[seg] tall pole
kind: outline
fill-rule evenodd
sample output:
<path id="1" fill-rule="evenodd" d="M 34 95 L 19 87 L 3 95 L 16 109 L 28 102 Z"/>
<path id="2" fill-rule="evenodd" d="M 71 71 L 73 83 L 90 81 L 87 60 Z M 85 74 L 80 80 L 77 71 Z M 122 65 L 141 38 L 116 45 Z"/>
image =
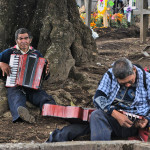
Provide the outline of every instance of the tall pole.
<path id="1" fill-rule="evenodd" d="M 115 13 L 117 13 L 117 1 L 119 0 L 115 0 Z"/>
<path id="2" fill-rule="evenodd" d="M 90 27 L 91 17 L 91 6 L 92 0 L 86 0 L 84 1 L 85 3 L 86 17 L 86 18 L 85 22 L 88 27 Z"/>

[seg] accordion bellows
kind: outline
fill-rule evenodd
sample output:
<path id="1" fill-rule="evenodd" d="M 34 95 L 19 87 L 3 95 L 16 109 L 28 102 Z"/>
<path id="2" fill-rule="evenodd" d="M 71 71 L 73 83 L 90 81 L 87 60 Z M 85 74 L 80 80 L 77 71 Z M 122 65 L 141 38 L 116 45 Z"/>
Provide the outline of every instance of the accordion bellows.
<path id="1" fill-rule="evenodd" d="M 22 86 L 34 89 L 39 89 L 41 85 L 41 81 L 43 74 L 43 73 L 45 66 L 46 61 L 45 58 L 39 57 L 38 58 L 36 54 L 30 55 L 26 54 L 22 55 L 15 54 L 11 54 L 9 66 L 11 67 L 11 72 L 10 76 L 7 76 L 6 83 L 6 87 L 9 87 Z"/>

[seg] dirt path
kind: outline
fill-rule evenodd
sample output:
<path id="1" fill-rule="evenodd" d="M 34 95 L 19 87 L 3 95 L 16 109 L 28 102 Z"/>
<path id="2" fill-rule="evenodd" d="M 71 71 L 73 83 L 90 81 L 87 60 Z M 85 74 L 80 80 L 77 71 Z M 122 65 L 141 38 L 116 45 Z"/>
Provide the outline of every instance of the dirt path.
<path id="1" fill-rule="evenodd" d="M 75 80 L 71 78 L 66 81 L 62 84 L 60 86 L 59 90 L 64 90 L 71 94 L 74 99 L 77 106 L 92 107 L 92 97 L 94 94 L 97 87 L 97 84 L 103 74 L 111 65 L 114 61 L 120 57 L 126 57 L 130 59 L 133 63 L 137 63 L 144 67 L 145 66 L 149 66 L 150 62 L 149 56 L 146 58 L 141 52 L 150 42 L 150 37 L 147 38 L 148 44 L 140 44 L 139 39 L 139 32 L 137 28 L 133 28 L 129 29 L 120 30 L 110 29 L 102 29 L 98 32 L 100 36 L 96 41 L 97 45 L 98 55 L 95 62 L 81 67 L 76 67 L 76 69 L 79 73 L 83 75 L 81 79 Z M 49 136 L 50 132 L 57 128 L 61 128 L 69 123 L 62 119 L 55 118 L 49 117 L 42 117 L 40 114 L 39 109 L 34 109 L 33 114 L 35 115 L 37 123 L 33 124 L 21 123 L 12 123 L 11 119 L 12 119 L 9 111 L 4 114 L 0 119 L 0 143 L 5 143 L 34 142 L 38 142 L 43 143 Z M 69 105 L 68 101 L 63 96 L 64 104 Z M 52 93 L 51 89 L 46 92 Z"/>

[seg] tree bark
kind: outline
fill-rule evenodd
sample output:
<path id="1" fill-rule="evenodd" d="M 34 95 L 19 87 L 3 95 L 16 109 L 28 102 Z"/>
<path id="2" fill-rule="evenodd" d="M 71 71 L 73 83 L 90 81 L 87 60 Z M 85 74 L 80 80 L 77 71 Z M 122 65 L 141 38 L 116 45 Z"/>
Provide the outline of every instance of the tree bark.
<path id="1" fill-rule="evenodd" d="M 49 59 L 50 61 L 51 78 L 48 81 L 48 83 L 54 83 L 59 81 L 63 81 L 67 79 L 70 71 L 73 66 L 79 66 L 94 60 L 93 52 L 96 52 L 96 45 L 94 40 L 92 36 L 91 30 L 81 21 L 78 10 L 77 5 L 75 0 L 14 0 L 13 1 L 7 0 L 0 0 L 0 50 L 4 50 L 6 48 L 15 45 L 14 37 L 15 31 L 19 28 L 24 27 L 30 30 L 33 35 L 33 39 L 32 46 L 37 49 L 42 53 L 44 57 Z"/>

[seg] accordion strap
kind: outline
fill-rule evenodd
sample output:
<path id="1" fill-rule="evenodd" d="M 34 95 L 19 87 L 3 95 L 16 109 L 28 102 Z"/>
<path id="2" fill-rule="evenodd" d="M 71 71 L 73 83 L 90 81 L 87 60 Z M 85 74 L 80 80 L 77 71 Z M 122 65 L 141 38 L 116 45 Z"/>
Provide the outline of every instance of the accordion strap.
<path id="1" fill-rule="evenodd" d="M 14 47 L 9 48 L 13 50 L 13 54 L 17 54 L 22 55 L 21 51 Z M 32 49 L 31 49 L 26 53 L 29 54 L 33 54 L 35 50 L 33 47 Z"/>

